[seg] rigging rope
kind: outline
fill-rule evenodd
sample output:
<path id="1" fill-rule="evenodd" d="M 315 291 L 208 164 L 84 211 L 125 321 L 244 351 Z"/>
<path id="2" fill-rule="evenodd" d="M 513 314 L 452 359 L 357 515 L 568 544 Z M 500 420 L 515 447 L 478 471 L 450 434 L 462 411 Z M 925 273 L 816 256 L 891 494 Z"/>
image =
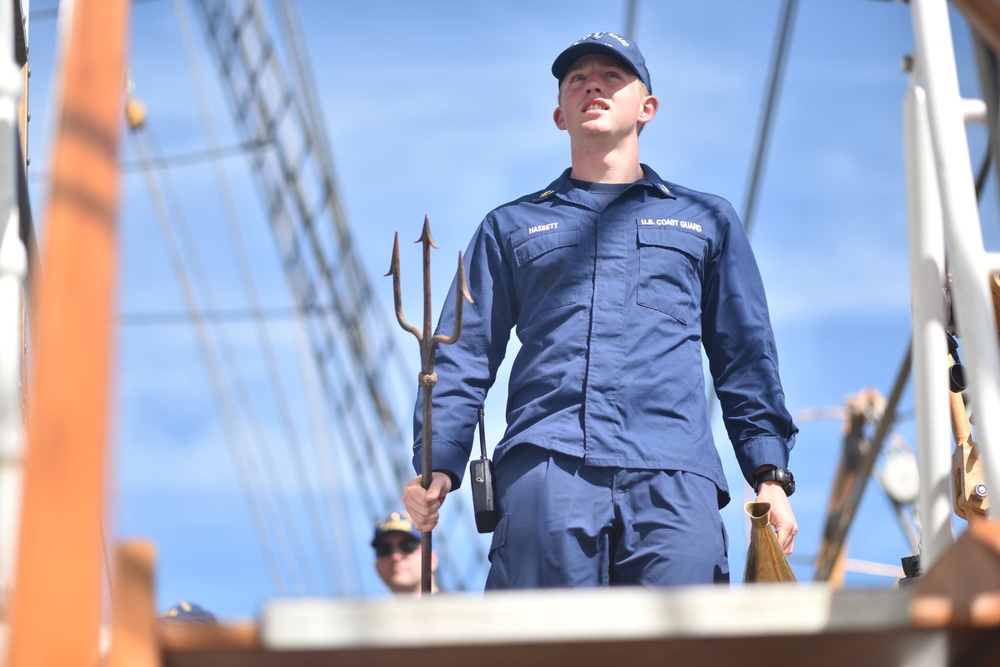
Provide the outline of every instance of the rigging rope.
<path id="1" fill-rule="evenodd" d="M 172 267 L 185 302 L 195 321 L 194 328 L 200 344 L 225 438 L 254 521 L 275 589 L 280 595 L 285 589 L 275 555 L 268 546 L 265 513 L 270 517 L 270 525 L 283 529 L 274 531 L 283 539 L 275 538 L 281 552 L 284 571 L 291 580 L 293 588 L 300 592 L 304 592 L 301 573 L 289 544 L 284 522 L 277 516 L 267 493 L 263 493 L 263 501 L 256 495 L 254 482 L 250 480 L 249 473 L 253 471 L 259 489 L 268 488 L 261 480 L 260 466 L 251 447 L 242 447 L 239 443 L 248 441 L 245 437 L 238 437 L 234 424 L 239 422 L 233 416 L 236 412 L 229 400 L 207 331 L 201 324 L 197 314 L 197 302 L 178 246 L 169 222 L 169 215 L 152 172 L 148 170 L 143 172 Z M 145 150 L 139 132 L 130 132 L 135 149 L 141 160 L 145 158 Z M 148 128 L 144 128 L 142 134 L 149 132 Z"/>
<path id="2" fill-rule="evenodd" d="M 280 372 L 267 326 L 260 314 L 261 304 L 247 247 L 239 226 L 238 215 L 227 175 L 222 165 L 216 161 L 214 170 L 219 193 L 224 206 L 226 223 L 236 255 L 244 289 L 250 300 L 253 312 L 258 315 L 254 319 L 255 328 L 266 365 L 272 391 L 302 490 L 307 497 L 306 508 L 328 580 L 339 591 L 345 591 L 344 568 L 336 567 L 327 536 L 331 533 L 340 535 L 341 531 L 327 529 L 324 525 L 321 503 L 311 489 L 305 455 L 295 427 L 287 391 Z M 196 94 L 201 119 L 210 147 L 219 143 L 195 51 L 193 33 L 183 0 L 174 0 L 174 6 L 186 58 Z M 338 543 L 338 554 L 342 562 L 354 562 L 356 568 L 360 567 L 343 543 Z M 330 465 L 319 465 L 320 471 L 327 471 Z M 338 516 L 346 515 L 339 511 Z"/>
<path id="3" fill-rule="evenodd" d="M 748 236 L 750 236 L 758 190 L 763 174 L 765 160 L 770 138 L 770 133 L 779 99 L 788 50 L 791 40 L 798 0 L 785 0 L 782 10 L 779 30 L 772 59 L 771 67 L 764 107 L 761 119 L 761 125 L 758 133 L 752 170 L 747 190 L 746 205 L 743 215 L 743 224 Z"/>
<path id="4" fill-rule="evenodd" d="M 797 8 L 797 0 L 785 0 L 782 10 L 778 33 L 776 38 L 760 127 L 757 139 L 748 187 L 746 207 L 742 215 L 742 222 L 748 237 L 750 236 L 757 195 L 763 175 L 763 169 L 770 136 L 770 130 L 779 97 L 788 48 L 791 41 L 795 12 Z M 716 403 L 714 392 L 714 381 L 709 379 L 707 393 L 709 397 L 709 421 L 713 419 Z"/>

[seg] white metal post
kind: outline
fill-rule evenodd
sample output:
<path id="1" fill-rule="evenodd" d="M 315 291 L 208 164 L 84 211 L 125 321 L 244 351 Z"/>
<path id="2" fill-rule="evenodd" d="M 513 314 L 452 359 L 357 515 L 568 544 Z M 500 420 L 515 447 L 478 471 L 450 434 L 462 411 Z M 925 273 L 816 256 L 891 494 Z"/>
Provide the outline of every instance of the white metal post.
<path id="1" fill-rule="evenodd" d="M 17 106 L 22 87 L 20 71 L 14 59 L 14 8 L 11 0 L 1 0 L 0 5 L 0 604 L 8 604 L 7 596 L 13 584 L 16 549 L 19 526 L 24 432 L 22 418 L 21 385 L 22 326 L 22 292 L 27 270 L 27 253 L 19 234 L 17 188 L 18 171 L 16 143 L 17 139 Z"/>
<path id="2" fill-rule="evenodd" d="M 926 571 L 953 542 L 951 495 L 950 417 L 949 413 L 946 326 L 942 291 L 945 281 L 945 249 L 942 210 L 928 126 L 925 92 L 912 75 L 904 107 L 904 122 L 909 223 L 910 279 L 911 283 L 913 332 L 911 350 L 914 372 L 914 390 L 917 431 L 916 436 L 920 470 L 920 492 L 917 500 L 921 529 L 921 568 Z"/>
<path id="3" fill-rule="evenodd" d="M 996 253 L 985 252 L 963 113 L 964 103 L 960 96 L 954 50 L 946 0 L 912 0 L 911 7 L 917 51 L 917 67 L 927 93 L 928 118 L 944 218 L 948 268 L 953 277 L 952 294 L 957 324 L 966 360 L 977 440 L 983 448 L 983 460 L 988 484 L 1000 489 L 1000 360 L 989 280 L 990 274 L 1000 268 Z"/>

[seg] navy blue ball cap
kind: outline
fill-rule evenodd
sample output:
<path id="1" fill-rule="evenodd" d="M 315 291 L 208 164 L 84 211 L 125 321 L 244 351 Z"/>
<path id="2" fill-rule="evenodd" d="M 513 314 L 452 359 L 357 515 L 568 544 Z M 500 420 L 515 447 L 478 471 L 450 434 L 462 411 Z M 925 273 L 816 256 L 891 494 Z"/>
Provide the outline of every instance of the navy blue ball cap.
<path id="1" fill-rule="evenodd" d="M 409 514 L 404 510 L 393 510 L 376 522 L 372 546 L 374 547 L 385 534 L 393 532 L 397 532 L 409 535 L 421 540 L 421 532 L 415 529 L 413 522 Z"/>
<path id="2" fill-rule="evenodd" d="M 606 55 L 615 58 L 630 68 L 644 84 L 649 92 L 652 92 L 650 77 L 643 57 L 636 43 L 614 33 L 608 32 L 597 32 L 589 35 L 577 41 L 560 53 L 554 62 L 551 69 L 552 73 L 561 83 L 564 76 L 575 61 L 583 56 L 596 53 Z"/>

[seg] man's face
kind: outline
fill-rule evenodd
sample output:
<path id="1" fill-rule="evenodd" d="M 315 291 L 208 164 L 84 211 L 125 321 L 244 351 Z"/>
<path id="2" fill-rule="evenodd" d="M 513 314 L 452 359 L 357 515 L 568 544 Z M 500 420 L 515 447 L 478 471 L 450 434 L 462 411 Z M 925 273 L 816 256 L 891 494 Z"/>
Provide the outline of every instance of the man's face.
<path id="1" fill-rule="evenodd" d="M 394 593 L 419 593 L 421 581 L 421 541 L 409 534 L 398 532 L 390 532 L 381 536 L 375 545 L 376 557 L 376 570 L 385 585 Z"/>
<path id="2" fill-rule="evenodd" d="M 560 85 L 560 104 L 553 116 L 558 127 L 569 132 L 572 138 L 606 134 L 617 135 L 634 131 L 639 121 L 647 122 L 652 116 L 646 117 L 649 113 L 647 101 L 654 98 L 645 94 L 637 76 L 626 66 L 614 58 L 598 54 L 590 54 L 580 58 L 569 68 Z"/>

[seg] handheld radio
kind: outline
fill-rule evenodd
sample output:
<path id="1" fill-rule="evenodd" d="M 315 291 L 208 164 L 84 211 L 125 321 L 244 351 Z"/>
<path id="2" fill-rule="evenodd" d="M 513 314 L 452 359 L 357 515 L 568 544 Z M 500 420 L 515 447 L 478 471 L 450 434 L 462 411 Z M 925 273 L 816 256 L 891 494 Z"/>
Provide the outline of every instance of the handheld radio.
<path id="1" fill-rule="evenodd" d="M 484 412 L 481 406 L 478 411 L 481 458 L 470 462 L 470 476 L 476 525 L 478 533 L 492 533 L 499 519 L 499 513 L 495 504 L 493 475 L 494 469 L 492 461 L 488 458 L 486 444 L 484 425 Z"/>

